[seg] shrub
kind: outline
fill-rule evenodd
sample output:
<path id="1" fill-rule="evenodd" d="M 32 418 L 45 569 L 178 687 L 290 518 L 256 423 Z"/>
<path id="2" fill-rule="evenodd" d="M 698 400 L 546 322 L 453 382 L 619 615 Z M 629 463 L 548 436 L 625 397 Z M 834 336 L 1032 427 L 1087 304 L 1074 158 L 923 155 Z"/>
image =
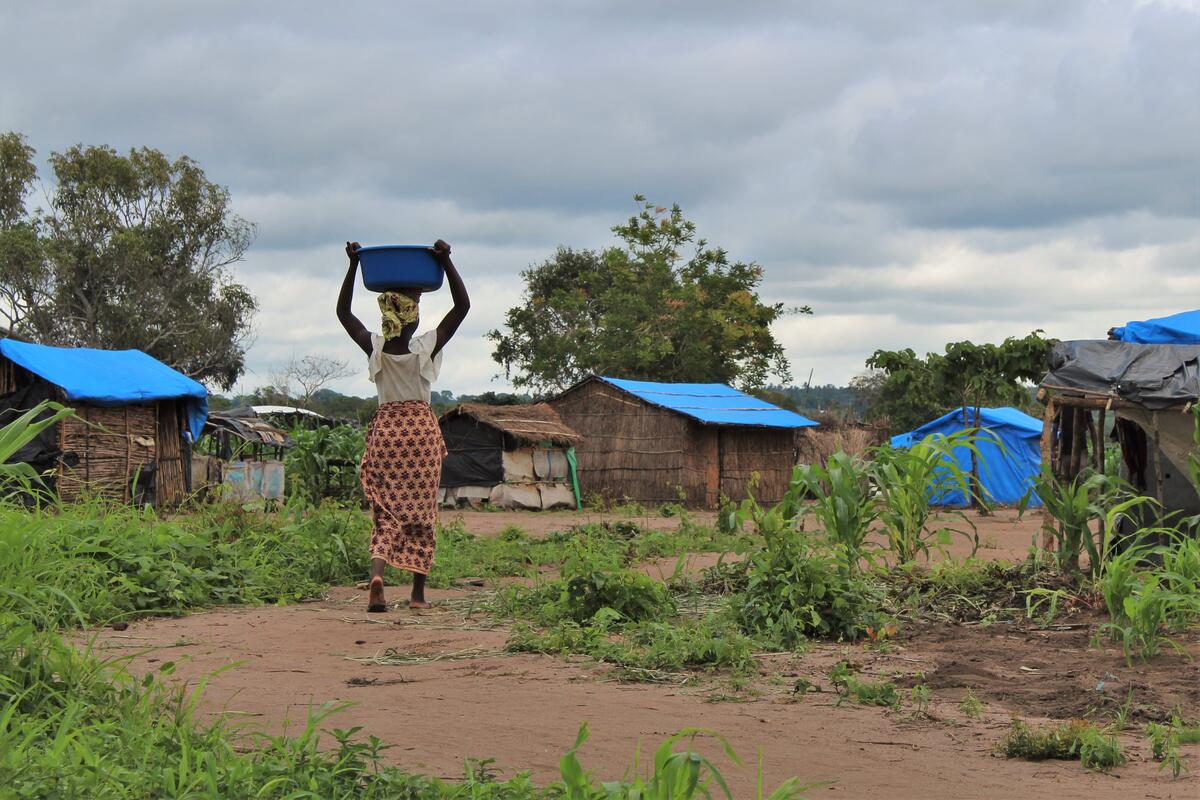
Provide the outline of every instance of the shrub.
<path id="1" fill-rule="evenodd" d="M 811 541 L 801 534 L 793 532 L 780 532 L 767 535 L 764 548 L 750 557 L 750 575 L 737 612 L 740 625 L 745 632 L 783 649 L 795 649 L 807 636 L 853 640 L 863 633 L 865 615 L 873 604 L 872 590 L 864 581 L 852 574 L 825 543 Z"/>

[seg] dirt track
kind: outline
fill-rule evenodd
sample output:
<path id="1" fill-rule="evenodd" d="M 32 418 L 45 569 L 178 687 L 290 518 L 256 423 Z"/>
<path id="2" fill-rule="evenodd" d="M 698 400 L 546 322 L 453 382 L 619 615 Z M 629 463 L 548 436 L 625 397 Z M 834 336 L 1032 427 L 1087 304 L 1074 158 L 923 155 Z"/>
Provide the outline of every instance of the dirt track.
<path id="1" fill-rule="evenodd" d="M 338 588 L 323 601 L 295 606 L 211 611 L 180 619 L 139 622 L 123 632 L 101 631 L 95 646 L 112 655 L 148 650 L 133 660 L 137 672 L 174 660 L 183 679 L 195 680 L 235 661 L 239 665 L 212 678 L 202 708 L 269 732 L 302 725 L 309 711 L 331 701 L 354 703 L 328 720 L 325 728 L 359 726 L 393 745 L 387 758 L 412 770 L 453 778 L 460 776 L 465 758 L 492 758 L 508 773 L 525 767 L 545 781 L 556 777 L 558 758 L 572 743 L 580 721 L 587 721 L 593 733 L 582 754 L 585 765 L 607 778 L 625 771 L 640 741 L 644 752 L 681 727 L 702 725 L 730 738 L 748 766 L 726 770 L 737 797 L 752 797 L 754 754 L 761 747 L 768 785 L 790 775 L 834 784 L 811 792 L 814 797 L 933 798 L 1191 798 L 1200 795 L 1200 776 L 1173 781 L 1152 762 L 1137 734 L 1123 737 L 1133 763 L 1108 775 L 1086 772 L 1076 763 L 1031 763 L 1006 760 L 991 753 L 1012 712 L 1030 718 L 1111 708 L 1135 686 L 1135 710 L 1177 703 L 1189 714 L 1200 714 L 1200 670 L 1173 653 L 1130 670 L 1116 651 L 1090 651 L 1080 630 L 1042 631 L 1016 626 L 927 626 L 904 632 L 889 653 L 832 645 L 816 646 L 803 656 L 767 656 L 754 693 L 735 691 L 720 679 L 697 685 L 623 685 L 608 678 L 604 667 L 543 656 L 502 654 L 507 633 L 465 618 L 470 592 L 433 592 L 441 607 L 429 612 L 396 611 L 383 618 L 363 613 L 364 594 L 353 588 Z M 887 674 L 901 683 L 919 670 L 933 691 L 932 718 L 836 703 L 827 691 L 797 699 L 792 690 L 798 677 L 821 684 L 828 665 L 847 656 L 867 674 Z M 1034 524 L 994 519 L 995 552 L 1025 552 Z M 968 686 L 989 706 L 984 720 L 970 722 L 955 707 Z M 437 660 L 398 666 L 360 662 L 389 652 Z M 502 529 L 506 514 L 477 514 L 468 518 L 468 530 Z M 526 531 L 545 515 L 517 515 Z M 1185 748 L 1200 770 L 1200 747 Z"/>

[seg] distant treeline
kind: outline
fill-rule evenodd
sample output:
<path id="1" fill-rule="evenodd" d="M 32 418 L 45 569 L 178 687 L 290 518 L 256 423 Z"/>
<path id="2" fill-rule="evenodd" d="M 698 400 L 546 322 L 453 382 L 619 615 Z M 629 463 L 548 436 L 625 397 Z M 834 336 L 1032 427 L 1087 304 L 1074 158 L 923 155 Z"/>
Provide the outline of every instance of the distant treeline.
<path id="1" fill-rule="evenodd" d="M 755 395 L 776 405 L 803 414 L 835 414 L 842 417 L 857 419 L 864 419 L 867 415 L 870 398 L 854 388 L 826 384 L 817 386 L 806 386 L 802 387 L 773 385 L 754 392 Z"/>
<path id="2" fill-rule="evenodd" d="M 336 419 L 342 419 L 360 424 L 367 424 L 378 406 L 376 397 L 360 397 L 342 394 L 331 389 L 322 389 L 314 394 L 307 406 L 309 410 Z M 530 395 L 490 392 L 484 394 L 455 396 L 451 391 L 433 391 L 431 397 L 433 409 L 439 415 L 460 402 L 477 402 L 495 405 L 507 405 L 532 402 Z M 226 396 L 213 394 L 209 398 L 210 410 L 219 411 L 253 405 L 292 405 L 289 401 L 274 395 L 268 390 L 244 395 Z"/>
<path id="3" fill-rule="evenodd" d="M 867 403 L 854 389 L 827 384 L 822 386 L 802 387 L 771 386 L 754 393 L 758 396 L 781 407 L 801 413 L 832 413 L 856 419 L 862 418 L 866 414 Z M 309 410 L 333 418 L 364 424 L 368 422 L 377 408 L 377 398 L 346 395 L 327 388 L 315 393 L 308 405 Z M 456 396 L 452 391 L 442 390 L 432 392 L 432 403 L 435 413 L 440 414 L 461 402 L 475 402 L 493 405 L 512 405 L 532 402 L 534 398 L 528 394 L 519 394 L 490 391 L 482 394 Z M 217 411 L 252 405 L 292 405 L 290 401 L 275 395 L 268 390 L 248 394 L 231 396 L 209 395 L 210 410 Z"/>

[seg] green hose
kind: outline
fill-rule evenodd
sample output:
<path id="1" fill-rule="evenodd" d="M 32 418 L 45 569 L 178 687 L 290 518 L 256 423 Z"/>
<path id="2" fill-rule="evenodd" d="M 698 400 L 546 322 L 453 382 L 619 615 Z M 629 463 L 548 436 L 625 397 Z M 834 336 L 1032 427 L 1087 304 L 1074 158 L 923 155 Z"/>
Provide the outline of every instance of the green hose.
<path id="1" fill-rule="evenodd" d="M 576 509 L 582 508 L 582 501 L 578 475 L 577 462 L 574 448 L 572 447 L 567 449 L 566 454 L 568 462 L 571 481 L 576 502 Z"/>

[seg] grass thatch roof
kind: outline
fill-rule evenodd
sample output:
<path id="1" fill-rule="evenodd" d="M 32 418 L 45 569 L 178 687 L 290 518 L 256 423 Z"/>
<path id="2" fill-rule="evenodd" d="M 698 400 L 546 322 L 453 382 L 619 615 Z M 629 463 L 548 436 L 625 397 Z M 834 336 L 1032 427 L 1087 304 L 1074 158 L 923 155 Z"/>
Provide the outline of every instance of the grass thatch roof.
<path id="1" fill-rule="evenodd" d="M 470 403 L 463 403 L 444 414 L 441 419 L 448 420 L 460 415 L 464 415 L 497 429 L 524 443 L 536 444 L 547 440 L 564 447 L 572 446 L 582 440 L 582 436 L 564 423 L 555 410 L 545 403 L 529 405 L 508 405 L 498 406 Z"/>

